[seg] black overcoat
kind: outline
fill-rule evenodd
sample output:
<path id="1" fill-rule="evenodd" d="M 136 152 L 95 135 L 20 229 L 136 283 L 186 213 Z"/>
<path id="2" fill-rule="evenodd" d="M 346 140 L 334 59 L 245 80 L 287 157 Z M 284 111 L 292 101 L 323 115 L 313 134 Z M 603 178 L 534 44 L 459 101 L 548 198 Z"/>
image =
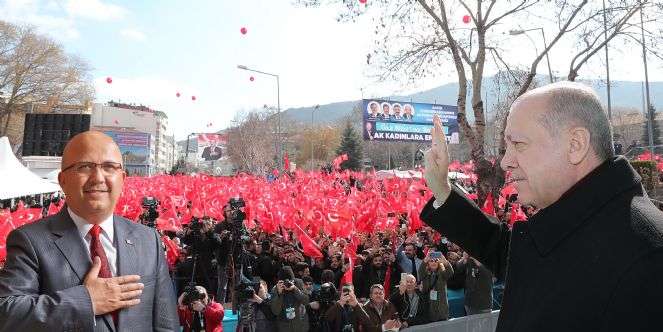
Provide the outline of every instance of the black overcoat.
<path id="1" fill-rule="evenodd" d="M 485 214 L 456 187 L 442 207 L 434 210 L 431 199 L 422 211 L 420 218 L 491 269 L 497 278 L 505 278 L 505 292 L 496 331 L 663 331 L 663 213 L 654 206 L 643 190 L 640 177 L 623 157 L 616 157 L 605 162 L 577 183 L 556 202 L 541 210 L 526 222 L 516 223 L 512 230 Z"/>

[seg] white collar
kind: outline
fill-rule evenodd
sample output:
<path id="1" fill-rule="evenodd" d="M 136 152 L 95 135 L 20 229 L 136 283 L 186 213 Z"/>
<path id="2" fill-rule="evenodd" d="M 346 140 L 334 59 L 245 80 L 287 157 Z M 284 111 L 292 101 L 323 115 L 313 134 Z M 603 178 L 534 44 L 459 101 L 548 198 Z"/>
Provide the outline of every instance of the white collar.
<path id="1" fill-rule="evenodd" d="M 70 207 L 67 207 L 68 212 L 72 220 L 75 224 L 82 238 L 85 239 L 93 225 L 81 217 L 77 215 L 72 211 Z M 114 231 L 113 216 L 112 214 L 102 222 L 99 225 L 111 243 L 114 241 Z"/>

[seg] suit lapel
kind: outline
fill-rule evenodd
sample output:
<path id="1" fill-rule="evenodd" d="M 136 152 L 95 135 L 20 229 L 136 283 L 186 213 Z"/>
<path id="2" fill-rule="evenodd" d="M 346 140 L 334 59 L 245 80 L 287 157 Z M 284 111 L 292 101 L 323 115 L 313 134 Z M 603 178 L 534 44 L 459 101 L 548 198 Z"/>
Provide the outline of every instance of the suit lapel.
<path id="1" fill-rule="evenodd" d="M 92 264 L 89 251 L 87 245 L 81 237 L 77 227 L 71 218 L 65 206 L 59 213 L 57 218 L 51 222 L 51 232 L 60 237 L 55 240 L 55 244 L 64 256 L 73 270 L 79 278 L 82 284 Z M 102 317 L 110 331 L 116 331 L 111 316 L 108 314 Z"/>
<path id="2" fill-rule="evenodd" d="M 115 242 L 117 247 L 118 275 L 126 275 L 139 274 L 138 261 L 136 252 L 138 244 L 132 234 L 134 226 L 131 222 L 117 216 L 114 216 L 114 222 Z"/>
<path id="3" fill-rule="evenodd" d="M 138 257 L 136 253 L 137 248 L 135 247 L 138 245 L 132 234 L 134 226 L 131 222 L 118 216 L 114 216 L 114 224 L 115 242 L 117 250 L 118 269 L 117 276 L 130 275 L 140 275 L 138 267 Z M 125 327 L 123 323 L 127 321 L 127 316 L 131 308 L 120 310 L 118 315 L 119 321 L 118 329 L 121 330 Z"/>
<path id="4" fill-rule="evenodd" d="M 55 240 L 55 244 L 68 262 L 82 283 L 91 265 L 90 253 L 84 241 L 81 237 L 75 224 L 72 220 L 65 206 L 59 213 L 57 217 L 51 221 L 51 232 L 60 237 Z"/>

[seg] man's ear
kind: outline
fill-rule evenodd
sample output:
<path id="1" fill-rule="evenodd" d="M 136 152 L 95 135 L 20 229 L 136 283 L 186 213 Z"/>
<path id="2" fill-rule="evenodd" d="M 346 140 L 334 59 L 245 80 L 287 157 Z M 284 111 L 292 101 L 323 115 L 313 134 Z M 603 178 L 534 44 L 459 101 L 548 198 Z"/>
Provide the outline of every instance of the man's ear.
<path id="1" fill-rule="evenodd" d="M 587 158 L 591 149 L 590 138 L 590 133 L 587 128 L 581 127 L 571 127 L 568 132 L 568 159 L 571 164 L 576 165 L 580 163 Z"/>

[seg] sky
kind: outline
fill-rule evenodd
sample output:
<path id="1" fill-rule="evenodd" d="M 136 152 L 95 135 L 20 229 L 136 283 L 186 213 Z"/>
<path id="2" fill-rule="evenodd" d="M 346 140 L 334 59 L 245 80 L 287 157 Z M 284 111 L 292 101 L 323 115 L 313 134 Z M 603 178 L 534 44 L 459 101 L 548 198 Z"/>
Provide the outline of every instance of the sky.
<path id="1" fill-rule="evenodd" d="M 306 8 L 295 6 L 292 0 L 200 0 L 193 1 L 157 0 L 126 1 L 114 0 L 0 0 L 0 19 L 19 24 L 31 24 L 60 43 L 68 53 L 79 55 L 93 67 L 92 75 L 96 89 L 96 102 L 118 101 L 143 104 L 165 112 L 169 116 L 170 131 L 180 140 L 189 133 L 223 129 L 230 125 L 238 112 L 277 105 L 276 81 L 274 77 L 237 69 L 239 65 L 279 75 L 281 108 L 308 106 L 333 102 L 408 93 L 431 88 L 454 81 L 453 68 L 413 84 L 396 82 L 380 83 L 370 76 L 371 69 L 366 63 L 366 56 L 373 44 L 374 30 L 369 6 L 364 18 L 352 23 L 337 23 L 338 7 Z M 611 54 L 611 75 L 613 79 L 640 81 L 643 76 L 639 57 L 626 50 L 615 49 Z M 502 47 L 514 49 L 514 54 L 510 58 L 522 58 L 524 64 L 533 55 L 531 46 L 541 40 L 535 35 L 529 39 L 522 36 L 508 39 Z M 571 44 L 562 44 L 550 54 L 553 72 L 563 72 L 568 65 Z M 602 77 L 604 59 L 591 62 L 582 73 L 584 78 Z M 663 80 L 663 65 L 651 59 L 649 80 Z M 516 23 L 503 26 L 503 31 L 513 28 L 528 28 Z M 495 69 L 487 66 L 486 72 L 490 74 Z M 107 76 L 112 78 L 112 84 L 105 83 Z M 242 27 L 247 29 L 246 35 L 239 32 Z"/>

